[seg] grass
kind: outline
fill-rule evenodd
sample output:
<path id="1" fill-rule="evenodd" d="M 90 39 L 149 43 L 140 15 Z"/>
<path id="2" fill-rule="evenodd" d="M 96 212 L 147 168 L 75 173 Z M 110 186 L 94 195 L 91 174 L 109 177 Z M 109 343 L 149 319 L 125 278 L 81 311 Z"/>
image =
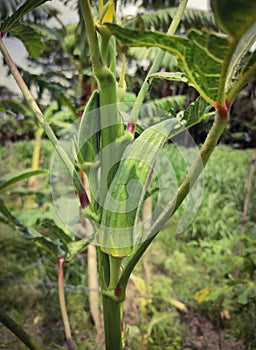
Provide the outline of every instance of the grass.
<path id="1" fill-rule="evenodd" d="M 5 311 L 26 329 L 46 350 L 55 349 L 65 349 L 63 327 L 58 301 L 57 282 L 57 266 L 54 260 L 50 258 L 41 250 L 29 242 L 19 237 L 18 233 L 14 232 L 7 226 L 0 225 L 0 248 L 2 253 L 0 257 L 1 274 L 0 279 L 0 302 L 1 308 Z M 85 284 L 86 274 L 86 254 L 79 257 L 66 268 L 67 274 L 66 280 L 67 286 L 66 296 L 76 348 L 83 349 L 82 342 L 85 337 L 88 345 L 93 342 L 95 332 L 90 317 L 88 307 L 88 290 Z M 0 325 L 1 349 L 10 349 L 17 350 L 25 348 L 10 332 Z"/>
<path id="2" fill-rule="evenodd" d="M 249 294 L 239 299 L 246 290 L 246 283 L 253 283 L 252 277 L 255 270 L 252 247 L 249 243 L 244 242 L 244 252 L 241 257 L 237 257 L 237 244 L 240 237 L 240 225 L 250 160 L 253 150 L 240 151 L 220 146 L 215 151 L 204 173 L 204 190 L 201 207 L 192 224 L 183 233 L 177 233 L 177 224 L 182 214 L 182 210 L 168 223 L 149 249 L 143 263 L 137 266 L 129 288 L 125 310 L 125 319 L 127 323 L 128 350 L 144 349 L 155 350 L 159 349 L 176 350 L 180 349 L 185 336 L 189 330 L 188 323 L 184 314 L 173 306 L 173 299 L 184 303 L 191 312 L 204 314 L 214 323 L 229 329 L 230 333 L 245 339 L 246 329 L 256 322 L 254 314 L 247 311 L 256 296 Z M 57 296 L 57 264 L 48 254 L 21 237 L 6 225 L 1 224 L 0 229 L 0 307 L 7 312 L 31 334 L 45 350 L 65 349 L 64 333 Z M 82 253 L 70 263 L 65 265 L 66 284 L 73 286 L 66 290 L 67 306 L 70 317 L 75 349 L 96 349 L 95 339 L 96 333 L 89 314 L 87 280 L 87 268 L 86 253 Z M 10 172 L 14 169 L 28 167 L 33 143 L 21 144 L 17 143 L 0 149 L 0 153 L 5 164 L 4 172 Z M 0 333 L 1 349 L 19 350 L 26 349 L 10 332 L 0 325 Z M 256 218 L 253 208 L 256 198 L 254 181 L 246 232 L 256 245 Z M 178 183 L 186 167 L 174 149 L 170 148 L 164 152 L 175 168 Z M 22 204 L 18 194 L 9 193 L 4 196 L 14 213 L 22 213 Z M 48 167 L 50 151 L 46 142 L 43 148 L 44 167 Z M 210 292 L 200 304 L 196 299 L 196 293 L 208 288 Z M 220 312 L 226 308 L 232 316 L 230 320 L 220 320 Z M 240 280 L 230 278 L 239 263 L 241 268 Z M 47 205 L 50 197 L 49 192 L 40 204 L 42 209 Z M 245 323 L 241 325 L 241 318 Z M 252 337 L 252 343 L 256 340 Z"/>

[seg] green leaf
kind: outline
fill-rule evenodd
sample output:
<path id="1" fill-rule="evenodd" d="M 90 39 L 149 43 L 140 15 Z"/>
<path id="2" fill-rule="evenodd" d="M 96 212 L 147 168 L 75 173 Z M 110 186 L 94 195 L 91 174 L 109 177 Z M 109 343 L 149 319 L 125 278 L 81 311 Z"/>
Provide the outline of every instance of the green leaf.
<path id="1" fill-rule="evenodd" d="M 250 300 L 250 299 L 254 299 L 256 296 L 256 285 L 254 282 L 250 281 L 247 285 L 243 286 L 243 290 L 240 295 L 239 293 L 238 299 L 238 303 L 244 305 L 248 304 Z"/>
<path id="2" fill-rule="evenodd" d="M 17 219 L 7 208 L 4 203 L 2 199 L 0 199 L 0 220 L 14 227 L 21 233 L 24 238 L 33 240 L 37 245 L 45 249 L 50 253 L 56 258 L 67 255 L 60 241 L 54 242 L 49 239 L 50 238 L 45 237 L 33 227 L 26 226 Z"/>
<path id="3" fill-rule="evenodd" d="M 152 63 L 155 59 L 159 51 L 159 48 L 153 47 L 148 48 L 140 47 L 130 47 L 127 53 L 127 56 L 130 57 L 134 58 L 139 61 L 147 60 Z M 163 59 L 161 63 L 161 67 L 164 67 L 169 70 L 173 70 L 177 68 L 177 60 L 175 56 L 167 52 L 166 52 Z"/>
<path id="4" fill-rule="evenodd" d="M 9 113 L 12 111 L 16 113 L 21 113 L 25 116 L 33 117 L 33 113 L 31 111 L 24 103 L 16 101 L 12 99 L 6 98 L 7 99 L 2 99 L 0 102 L 0 106 L 2 106 L 6 108 L 8 108 L 7 111 Z M 11 108 L 11 111 L 10 110 Z"/>
<path id="5" fill-rule="evenodd" d="M 208 287 L 206 287 L 196 292 L 194 296 L 198 303 L 201 303 L 206 300 L 210 293 L 210 288 Z"/>
<path id="6" fill-rule="evenodd" d="M 175 96 L 170 96 L 159 99 L 152 100 L 142 105 L 140 112 L 139 119 L 141 125 L 136 124 L 136 132 L 140 134 L 144 130 L 143 126 L 149 126 L 160 122 L 168 118 L 176 116 L 176 111 L 180 111 L 184 108 L 186 100 L 186 95 L 177 95 Z M 167 113 L 159 114 L 159 108 Z M 141 126 L 142 130 L 139 129 Z"/>
<path id="7" fill-rule="evenodd" d="M 74 238 L 71 237 L 71 235 L 63 231 L 53 220 L 45 219 L 42 223 L 41 225 L 46 228 L 50 230 L 51 234 L 57 238 L 62 244 L 62 256 L 63 254 L 63 248 L 65 252 L 65 259 L 68 261 L 72 260 L 75 256 L 86 248 L 90 243 L 90 239 L 84 240 L 86 239 L 77 240 L 79 241 L 74 241 Z M 58 244 L 58 248 L 59 250 L 59 246 Z"/>
<path id="8" fill-rule="evenodd" d="M 172 96 L 164 97 L 159 99 L 151 100 L 143 105 L 143 107 L 148 106 L 152 106 L 156 109 L 161 109 L 167 112 L 168 112 L 173 109 L 177 109 L 180 110 L 184 108 L 186 100 L 187 97 L 184 95 L 174 95 L 176 96 Z"/>
<path id="9" fill-rule="evenodd" d="M 20 181 L 31 177 L 34 176 L 42 174 L 46 174 L 49 172 L 46 170 L 33 170 L 29 169 L 31 170 L 27 170 L 16 173 L 15 175 L 13 174 L 8 175 L 8 179 L 5 180 L 0 182 L 0 193 L 7 189 L 7 188 Z"/>
<path id="10" fill-rule="evenodd" d="M 43 236 L 33 237 L 32 235 L 29 237 L 28 237 L 23 236 L 28 239 L 32 239 L 35 243 L 37 245 L 50 253 L 56 259 L 60 257 L 66 257 L 67 253 L 65 248 L 60 241 L 54 242 L 49 239 L 49 238 Z"/>
<path id="11" fill-rule="evenodd" d="M 18 219 L 14 217 L 11 213 L 7 208 L 4 203 L 2 199 L 0 197 L 0 212 L 2 221 L 4 221 L 5 223 L 9 223 L 11 226 L 15 226 L 22 227 L 22 226 Z M 6 219 L 5 222 L 3 219 L 3 218 Z"/>
<path id="12" fill-rule="evenodd" d="M 216 22 L 219 27 L 226 33 L 233 38 L 233 40 L 237 42 L 251 26 L 252 26 L 256 19 L 256 0 L 212 0 L 212 6 Z"/>
<path id="13" fill-rule="evenodd" d="M 245 56 L 249 51 L 253 44 L 255 43 L 256 39 L 256 22 L 245 34 L 240 40 L 236 48 L 230 61 L 226 79 L 225 90 L 228 94 L 228 90 L 230 90 L 235 82 L 240 79 L 240 74 L 242 68 L 243 71 L 248 69 L 246 68 L 247 62 L 243 63 L 242 61 L 244 60 Z"/>
<path id="14" fill-rule="evenodd" d="M 188 84 L 189 82 L 185 74 L 181 72 L 160 72 L 150 75 L 150 80 L 153 79 L 163 79 L 167 80 L 183 82 Z"/>
<path id="15" fill-rule="evenodd" d="M 228 99 L 231 103 L 232 102 L 239 92 L 248 82 L 255 74 L 256 72 L 256 50 L 249 55 L 249 57 L 243 67 L 241 67 L 239 74 L 235 81 L 230 83 L 228 94 Z"/>
<path id="16" fill-rule="evenodd" d="M 90 240 L 86 240 L 82 239 L 83 240 L 73 241 L 67 244 L 68 252 L 66 259 L 66 260 L 70 260 L 74 257 L 79 253 L 83 251 L 90 244 Z"/>
<path id="17" fill-rule="evenodd" d="M 4 20 L 0 27 L 0 32 L 7 32 L 19 25 L 19 23 L 20 19 L 32 10 L 50 0 L 27 0 L 23 5 L 18 8 L 13 14 Z"/>
<path id="18" fill-rule="evenodd" d="M 73 241 L 71 235 L 66 233 L 52 220 L 48 219 L 44 219 L 40 225 L 50 230 L 51 234 L 62 241 L 66 246 L 71 242 Z"/>
<path id="19" fill-rule="evenodd" d="M 166 31 L 170 24 L 178 8 L 174 7 L 172 8 L 168 8 L 160 9 L 148 12 L 138 16 L 133 19 L 127 21 L 126 27 L 135 27 L 136 29 L 151 30 L 162 30 Z M 182 28 L 189 29 L 193 28 L 198 29 L 206 28 L 210 28 L 213 30 L 217 30 L 213 14 L 210 12 L 197 9 L 192 9 L 186 8 L 181 19 L 180 25 L 181 23 Z"/>
<path id="20" fill-rule="evenodd" d="M 38 58 L 40 55 L 44 46 L 41 40 L 41 35 L 37 33 L 34 29 L 27 25 L 20 23 L 19 23 L 9 30 L 9 32 L 21 40 L 23 43 L 30 56 L 34 58 Z"/>
<path id="21" fill-rule="evenodd" d="M 177 57 L 179 64 L 183 70 L 190 85 L 194 86 L 205 100 L 213 106 L 217 100 L 223 102 L 224 92 L 224 87 L 227 65 L 226 59 L 230 44 L 226 36 L 212 32 L 201 32 L 197 30 L 192 30 L 188 33 L 188 37 L 174 36 L 170 36 L 157 32 L 127 30 L 127 28 L 121 28 L 114 24 L 107 24 L 112 34 L 114 34 L 123 42 L 127 45 L 134 46 L 142 46 L 149 47 L 154 46 L 159 47 L 169 52 Z"/>
<path id="22" fill-rule="evenodd" d="M 209 118 L 214 116 L 215 112 L 214 111 L 210 112 L 212 108 L 200 95 L 194 102 L 189 105 L 187 109 L 178 113 L 177 116 L 181 123 L 185 128 L 188 128 L 196 124 L 202 120 L 205 119 L 209 119 Z"/>
<path id="23" fill-rule="evenodd" d="M 94 91 L 90 99 L 87 103 L 82 116 L 80 123 L 78 137 L 78 144 L 80 156 L 84 163 L 91 163 L 95 162 L 95 157 L 99 151 L 99 138 L 100 124 L 99 101 L 99 91 Z"/>
<path id="24" fill-rule="evenodd" d="M 245 65 L 242 67 L 240 75 L 240 79 L 242 80 L 242 77 L 246 75 L 251 77 L 256 71 L 256 50 L 250 54 L 250 55 Z"/>
<path id="25" fill-rule="evenodd" d="M 165 322 L 173 319 L 173 314 L 169 312 L 162 312 L 158 314 L 156 314 L 154 315 L 151 320 L 148 326 L 147 331 L 147 337 L 149 338 L 151 334 L 153 329 L 156 325 L 160 323 L 161 325 Z"/>

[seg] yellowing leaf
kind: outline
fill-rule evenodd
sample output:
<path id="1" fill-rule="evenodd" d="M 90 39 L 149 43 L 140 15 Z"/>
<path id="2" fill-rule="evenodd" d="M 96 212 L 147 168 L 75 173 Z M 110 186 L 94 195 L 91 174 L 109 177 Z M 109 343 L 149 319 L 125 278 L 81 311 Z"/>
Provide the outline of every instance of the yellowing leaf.
<path id="1" fill-rule="evenodd" d="M 112 23 L 113 21 L 114 9 L 114 5 L 113 1 L 109 1 L 107 4 L 107 9 L 102 20 L 102 24 L 106 23 L 104 22 L 108 22 Z"/>
<path id="2" fill-rule="evenodd" d="M 41 318 L 40 316 L 36 316 L 35 318 L 34 316 L 33 323 L 34 324 L 36 325 L 40 322 Z"/>
<path id="3" fill-rule="evenodd" d="M 196 299 L 198 303 L 202 303 L 207 298 L 210 293 L 210 289 L 207 287 L 205 288 L 204 288 L 200 290 L 195 293 L 195 299 Z"/>

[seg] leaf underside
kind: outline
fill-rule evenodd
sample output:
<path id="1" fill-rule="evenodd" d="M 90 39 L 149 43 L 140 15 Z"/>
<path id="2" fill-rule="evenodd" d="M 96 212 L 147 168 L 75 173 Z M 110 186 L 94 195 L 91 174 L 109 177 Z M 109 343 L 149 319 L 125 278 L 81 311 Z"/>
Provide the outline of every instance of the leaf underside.
<path id="1" fill-rule="evenodd" d="M 201 32 L 197 30 L 192 30 L 188 33 L 188 37 L 175 36 L 168 36 L 159 32 L 139 31 L 129 30 L 126 28 L 122 28 L 114 24 L 107 24 L 112 34 L 116 35 L 124 44 L 138 47 L 143 46 L 148 47 L 155 46 L 163 49 L 176 56 L 179 64 L 183 70 L 190 85 L 194 86 L 205 100 L 212 105 L 217 101 L 221 100 L 223 93 L 220 89 L 223 85 L 223 80 L 222 72 L 225 65 L 225 60 L 229 47 L 229 41 L 225 35 L 209 32 Z"/>

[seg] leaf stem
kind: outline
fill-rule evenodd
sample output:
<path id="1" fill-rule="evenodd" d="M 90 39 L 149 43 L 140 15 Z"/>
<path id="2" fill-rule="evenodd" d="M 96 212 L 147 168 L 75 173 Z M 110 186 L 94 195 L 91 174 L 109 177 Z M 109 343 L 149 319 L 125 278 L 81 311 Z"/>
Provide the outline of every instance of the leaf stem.
<path id="1" fill-rule="evenodd" d="M 20 325 L 17 324 L 8 314 L 1 310 L 0 311 L 0 322 L 5 326 L 23 342 L 29 349 L 34 350 L 41 350 L 41 348 L 36 344 Z"/>
<path id="2" fill-rule="evenodd" d="M 148 80 L 151 75 L 157 72 L 165 55 L 166 52 L 160 49 L 146 77 L 137 96 L 135 103 L 134 103 L 132 111 L 130 117 L 130 121 L 134 123 L 136 123 L 139 113 L 140 108 L 140 104 L 143 103 L 144 100 L 148 91 L 150 84 L 149 86 Z M 179 6 L 171 23 L 167 32 L 167 35 L 174 35 L 177 29 L 187 4 L 187 0 L 182 0 L 179 5 Z"/>
<path id="3" fill-rule="evenodd" d="M 73 350 L 72 339 L 69 321 L 66 306 L 65 297 L 64 280 L 64 276 L 63 265 L 65 261 L 66 260 L 62 257 L 61 256 L 58 260 L 58 277 L 59 297 L 60 305 L 62 317 L 64 325 L 65 334 L 67 343 L 68 350 Z"/>

